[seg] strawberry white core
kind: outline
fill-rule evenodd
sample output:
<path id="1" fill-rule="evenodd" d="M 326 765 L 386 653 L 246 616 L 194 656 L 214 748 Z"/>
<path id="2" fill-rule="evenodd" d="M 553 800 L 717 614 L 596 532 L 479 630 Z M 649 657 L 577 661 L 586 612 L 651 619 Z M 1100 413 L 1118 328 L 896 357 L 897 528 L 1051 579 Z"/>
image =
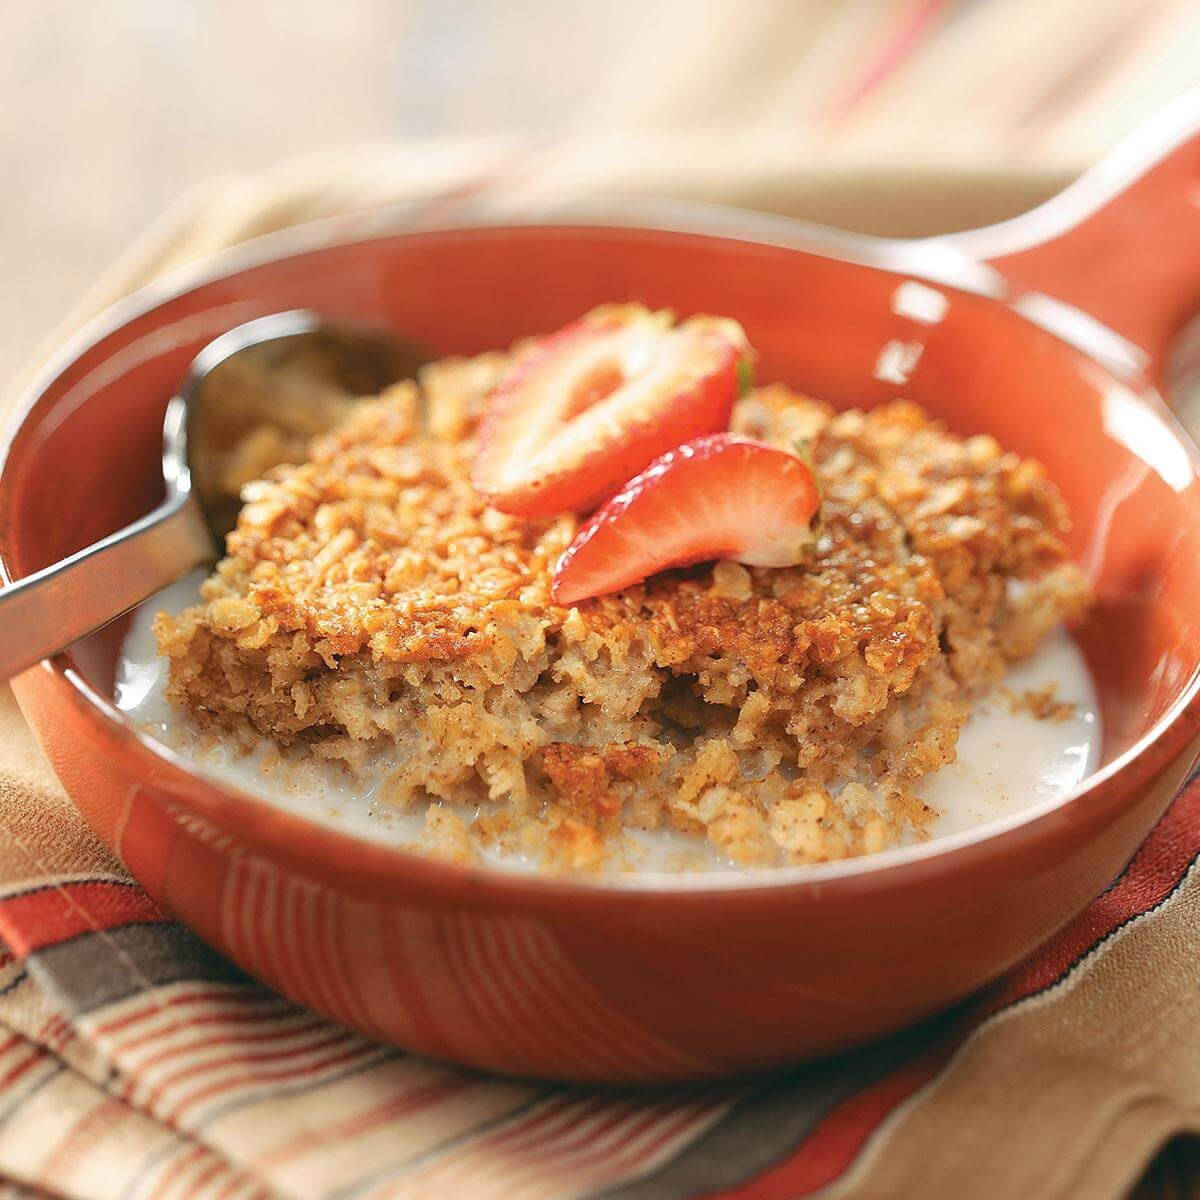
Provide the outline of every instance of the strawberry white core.
<path id="1" fill-rule="evenodd" d="M 597 444 L 626 437 L 629 426 L 645 423 L 663 393 L 681 391 L 696 385 L 720 366 L 723 346 L 699 325 L 684 325 L 671 330 L 661 314 L 653 314 L 647 319 L 598 331 L 592 338 L 580 339 L 550 355 L 527 374 L 522 385 L 530 417 L 508 436 L 506 461 L 494 478 L 502 489 L 519 487 L 538 478 L 552 475 L 562 463 L 583 462 Z"/>
<path id="2" fill-rule="evenodd" d="M 602 308 L 531 345 L 490 395 L 480 428 L 472 473 L 473 486 L 495 507 L 518 516 L 539 517 L 593 509 L 657 456 L 690 439 L 726 428 L 752 353 L 740 326 L 725 319 L 701 315 L 674 326 L 672 314 L 629 304 Z"/>

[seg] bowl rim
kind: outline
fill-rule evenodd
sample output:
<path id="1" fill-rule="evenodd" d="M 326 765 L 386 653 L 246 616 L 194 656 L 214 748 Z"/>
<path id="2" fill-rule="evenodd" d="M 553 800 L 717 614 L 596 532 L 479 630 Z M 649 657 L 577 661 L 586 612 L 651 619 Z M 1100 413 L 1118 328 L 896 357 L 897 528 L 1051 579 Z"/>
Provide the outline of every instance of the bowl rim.
<path id="1" fill-rule="evenodd" d="M 621 197 L 543 203 L 473 195 L 450 204 L 408 201 L 322 218 L 260 235 L 168 272 L 109 305 L 64 342 L 24 386 L 0 429 L 0 480 L 6 474 L 17 442 L 45 393 L 79 357 L 130 322 L 187 293 L 254 269 L 315 252 L 384 238 L 537 228 L 626 230 L 651 234 L 687 234 L 803 252 L 903 276 L 988 300 L 1087 357 L 1108 376 L 1136 387 L 1136 400 L 1156 415 L 1187 455 L 1193 483 L 1200 480 L 1200 451 L 1132 357 L 1124 340 L 1081 312 L 1083 335 L 1078 341 L 1069 322 L 1039 320 L 1039 313 L 1022 307 L 999 272 L 938 239 L 901 240 L 855 234 L 772 214 L 704 202 Z M 267 797 L 222 780 L 147 733 L 79 674 L 65 651 L 31 668 L 44 681 L 66 684 L 84 713 L 156 760 L 245 808 L 243 815 L 222 804 L 226 824 L 258 840 L 262 833 L 259 817 L 295 842 L 332 840 L 332 844 L 394 866 L 398 878 L 432 877 L 477 888 L 532 890 L 571 895 L 730 894 L 882 878 L 937 863 L 1013 835 L 1102 791 L 1118 776 L 1136 769 L 1144 781 L 1183 749 L 1192 732 L 1181 728 L 1188 713 L 1200 727 L 1200 659 L 1160 718 L 1135 743 L 1085 777 L 1071 791 L 956 833 L 914 844 L 832 862 L 695 872 L 642 871 L 563 874 L 499 864 L 465 866 L 338 828 L 287 809 Z M 0 580 L 13 582 L 6 555 L 0 550 Z M 311 848 L 287 845 L 303 859 L 312 860 Z M 283 839 L 265 835 L 281 851 Z"/>

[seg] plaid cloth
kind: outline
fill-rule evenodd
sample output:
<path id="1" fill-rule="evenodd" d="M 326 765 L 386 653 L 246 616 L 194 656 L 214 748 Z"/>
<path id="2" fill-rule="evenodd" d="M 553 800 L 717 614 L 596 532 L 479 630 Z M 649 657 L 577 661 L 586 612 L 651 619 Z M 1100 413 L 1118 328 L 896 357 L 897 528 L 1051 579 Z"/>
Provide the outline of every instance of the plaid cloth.
<path id="1" fill-rule="evenodd" d="M 1125 1194 L 1156 1150 L 1174 1133 L 1200 1130 L 1200 783 L 1191 783 L 1119 879 L 1047 947 L 967 1005 L 871 1048 L 767 1078 L 659 1091 L 587 1089 L 501 1079 L 433 1063 L 372 1042 L 300 1010 L 246 977 L 161 913 L 86 828 L 48 770 L 5 688 L 0 706 L 0 1174 L 0 1198 L 32 1194 L 149 1200 L 183 1197 L 408 1198 L 673 1200 L 684 1197 L 789 1200 L 799 1197 L 1115 1197 Z M 323 190 L 314 180 L 260 180 L 193 198 L 148 238 L 87 302 L 92 308 L 164 269 L 260 231 L 383 198 L 397 172 L 385 166 Z M 502 171 L 499 163 L 470 174 L 476 188 Z"/>
<path id="2" fill-rule="evenodd" d="M 742 1200 L 790 1200 L 803 1196 L 1115 1197 L 1121 1195 L 1167 1136 L 1200 1127 L 1200 780 L 1189 785 L 1120 878 L 1048 946 L 968 1005 L 882 1043 L 833 1060 L 754 1080 L 654 1091 L 588 1089 L 501 1079 L 424 1060 L 377 1044 L 307 1013 L 259 986 L 158 911 L 39 771 L 0 774 L 0 1029 L 0 1173 L 15 1185 L 88 1200 L 166 1200 L 170 1197 L 408 1198 L 673 1200 L 700 1196 Z M 36 756 L 10 704 L 3 741 Z"/>

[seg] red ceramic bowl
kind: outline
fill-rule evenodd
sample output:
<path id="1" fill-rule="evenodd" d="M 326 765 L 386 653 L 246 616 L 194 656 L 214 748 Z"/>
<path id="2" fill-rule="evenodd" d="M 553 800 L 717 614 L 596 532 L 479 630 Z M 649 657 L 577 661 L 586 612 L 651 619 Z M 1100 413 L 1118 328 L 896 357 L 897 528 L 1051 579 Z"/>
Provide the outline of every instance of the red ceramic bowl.
<path id="1" fill-rule="evenodd" d="M 334 318 L 396 328 L 445 354 L 477 352 L 562 323 L 599 302 L 616 299 L 736 315 L 761 353 L 760 379 L 781 379 L 841 406 L 865 406 L 905 393 L 966 434 L 984 431 L 1046 463 L 1077 516 L 1072 546 L 1096 579 L 1099 607 L 1079 636 L 1099 688 L 1104 726 L 1103 766 L 1072 796 L 945 840 L 857 860 L 750 875 L 569 880 L 447 865 L 319 827 L 208 779 L 133 728 L 109 701 L 122 621 L 20 677 L 13 686 L 75 804 L 156 901 L 252 973 L 301 1003 L 364 1032 L 425 1053 L 502 1071 L 592 1080 L 667 1080 L 755 1070 L 830 1051 L 900 1027 L 964 996 L 1021 958 L 1071 918 L 1127 862 L 1196 760 L 1200 738 L 1197 667 L 1200 662 L 1200 484 L 1195 453 L 1119 338 L 1062 305 L 1010 290 L 998 272 L 967 256 L 968 243 L 869 244 L 746 214 L 675 210 L 540 223 L 492 213 L 432 231 L 392 213 L 381 229 L 343 221 L 277 236 L 157 285 L 108 312 L 67 346 L 29 390 L 10 433 L 0 488 L 0 559 L 10 580 L 33 571 L 140 516 L 159 498 L 158 458 L 163 407 L 196 350 L 227 327 L 276 310 L 310 306 Z M 1116 201 L 1047 248 L 1013 251 L 1011 227 L 988 231 L 1023 283 L 1044 279 L 1104 224 L 1153 194 L 1153 220 L 1190 219 L 1175 198 L 1181 161 L 1195 169 L 1195 143 L 1187 143 Z M 1156 356 L 1200 273 L 1200 232 L 1193 221 L 1170 263 L 1109 287 L 1138 303 L 1104 313 Z M 1093 348 L 1108 364 L 1031 320 L 1034 316 Z M 929 282 L 949 268 L 966 287 Z"/>

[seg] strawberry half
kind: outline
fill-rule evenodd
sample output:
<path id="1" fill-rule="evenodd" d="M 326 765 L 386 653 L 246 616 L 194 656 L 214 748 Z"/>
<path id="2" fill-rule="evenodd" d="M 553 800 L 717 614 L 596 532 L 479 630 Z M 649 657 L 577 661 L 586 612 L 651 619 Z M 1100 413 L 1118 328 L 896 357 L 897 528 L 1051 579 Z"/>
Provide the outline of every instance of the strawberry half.
<path id="1" fill-rule="evenodd" d="M 481 424 L 472 477 L 473 486 L 495 507 L 526 518 L 591 509 L 668 448 L 699 435 L 727 428 L 733 403 L 746 380 L 751 351 L 740 326 L 731 320 L 700 316 L 675 325 L 670 312 L 652 312 L 640 305 L 614 305 L 598 309 L 539 342 L 491 394 Z"/>
<path id="2" fill-rule="evenodd" d="M 598 510 L 580 530 L 557 564 L 552 586 L 553 601 L 564 605 L 621 590 L 659 571 L 711 559 L 731 559 L 753 566 L 778 567 L 796 565 L 814 540 L 813 523 L 819 507 L 819 493 L 810 467 L 797 457 L 756 440 L 724 433 L 700 437 L 661 456 Z"/>

